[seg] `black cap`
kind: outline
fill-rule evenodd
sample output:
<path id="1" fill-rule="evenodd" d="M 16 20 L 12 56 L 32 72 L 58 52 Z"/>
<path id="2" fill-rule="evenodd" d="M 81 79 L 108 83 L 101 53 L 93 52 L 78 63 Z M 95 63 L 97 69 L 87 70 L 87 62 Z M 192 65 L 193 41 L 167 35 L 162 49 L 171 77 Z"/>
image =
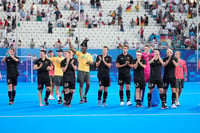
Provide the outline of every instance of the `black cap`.
<path id="1" fill-rule="evenodd" d="M 63 52 L 63 50 L 61 49 L 59 49 L 55 52 Z"/>
<path id="2" fill-rule="evenodd" d="M 81 45 L 80 46 L 88 48 L 87 47 L 87 43 L 81 43 Z"/>

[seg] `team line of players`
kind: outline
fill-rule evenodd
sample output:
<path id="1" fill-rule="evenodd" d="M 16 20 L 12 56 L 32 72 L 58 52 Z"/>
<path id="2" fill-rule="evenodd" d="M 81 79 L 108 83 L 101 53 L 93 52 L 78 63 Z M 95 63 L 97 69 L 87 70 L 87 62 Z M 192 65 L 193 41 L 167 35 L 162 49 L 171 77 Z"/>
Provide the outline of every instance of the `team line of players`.
<path id="1" fill-rule="evenodd" d="M 87 51 L 87 44 L 81 44 L 81 52 L 74 49 L 71 43 L 70 39 L 68 39 L 70 49 L 64 52 L 64 57 L 62 56 L 63 52 L 61 49 L 57 50 L 57 57 L 53 57 L 53 51 L 50 50 L 48 53 L 49 57 L 47 57 L 46 50 L 41 50 L 40 55 L 40 59 L 37 60 L 34 65 L 34 70 L 38 70 L 38 94 L 39 98 L 40 106 L 43 106 L 42 97 L 42 92 L 45 84 L 46 89 L 46 93 L 44 101 L 45 105 L 49 105 L 48 99 L 54 100 L 53 94 L 54 90 L 54 83 L 56 87 L 56 95 L 58 100 L 58 104 L 62 104 L 62 94 L 64 94 L 64 105 L 71 107 L 71 102 L 75 89 L 75 72 L 77 69 L 77 63 L 78 65 L 78 71 L 77 80 L 79 83 L 80 100 L 80 104 L 87 102 L 87 94 L 89 90 L 90 86 L 90 65 L 95 65 L 98 70 L 97 76 L 99 81 L 98 100 L 98 105 L 101 105 L 101 100 L 103 96 L 102 106 L 107 106 L 106 103 L 108 92 L 108 88 L 110 85 L 110 69 L 112 61 L 112 57 L 107 55 L 108 51 L 108 47 L 104 46 L 102 51 L 102 55 L 98 55 L 95 64 L 92 57 Z M 129 48 L 126 44 L 123 48 L 123 53 L 117 56 L 116 65 L 118 69 L 118 83 L 120 87 L 119 93 L 120 99 L 120 105 L 123 106 L 124 104 L 124 97 L 123 90 L 125 84 L 127 101 L 126 103 L 127 107 L 132 105 L 131 100 L 131 91 L 130 93 L 131 76 L 130 71 L 133 67 L 134 71 L 135 99 L 136 107 L 142 107 L 146 83 L 148 82 L 148 86 L 149 90 L 148 95 L 148 108 L 151 108 L 152 104 L 152 93 L 156 85 L 159 90 L 160 99 L 162 103 L 161 108 L 166 110 L 168 107 L 166 103 L 167 101 L 167 91 L 170 83 L 172 95 L 172 103 L 171 107 L 176 108 L 180 105 L 178 100 L 184 86 L 184 80 L 187 80 L 187 69 L 185 61 L 180 58 L 181 52 L 177 50 L 174 54 L 172 49 L 167 49 L 166 56 L 163 60 L 160 56 L 160 51 L 156 49 L 151 54 L 149 45 L 144 46 L 144 54 L 140 51 L 136 51 L 136 60 L 128 53 Z M 15 94 L 16 93 L 15 88 L 17 84 L 17 78 L 18 74 L 17 69 L 17 65 L 19 61 L 18 57 L 14 56 L 14 51 L 12 48 L 9 52 L 10 57 L 5 57 L 2 61 L 7 63 L 7 76 L 9 103 L 11 106 L 14 102 Z M 83 96 L 83 84 L 86 83 L 85 92 Z M 161 71 L 162 67 L 164 67 L 164 74 L 163 79 Z M 63 90 L 59 94 L 59 88 L 63 85 Z M 78 59 L 74 58 L 75 53 Z"/>

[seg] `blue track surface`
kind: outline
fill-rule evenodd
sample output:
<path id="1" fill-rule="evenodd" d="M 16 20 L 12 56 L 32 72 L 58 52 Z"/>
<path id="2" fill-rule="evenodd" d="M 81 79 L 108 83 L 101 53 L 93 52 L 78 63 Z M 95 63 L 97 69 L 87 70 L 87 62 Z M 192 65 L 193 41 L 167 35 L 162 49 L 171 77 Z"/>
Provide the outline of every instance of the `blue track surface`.
<path id="1" fill-rule="evenodd" d="M 104 132 L 143 132 L 169 132 L 200 133 L 199 127 L 200 125 L 200 107 L 198 106 L 200 102 L 200 83 L 189 82 L 185 83 L 185 88 L 180 99 L 181 106 L 177 109 L 160 110 L 160 104 L 158 107 L 147 109 L 147 100 L 146 98 L 147 90 L 145 96 L 144 108 L 136 108 L 135 105 L 130 107 L 125 106 L 123 107 L 119 106 L 119 97 L 118 95 L 119 87 L 116 82 L 112 82 L 109 90 L 107 103 L 109 107 L 101 107 L 97 106 L 97 95 L 98 87 L 97 83 L 92 82 L 88 95 L 88 103 L 81 105 L 79 103 L 78 83 L 77 85 L 71 108 L 64 107 L 63 105 L 58 105 L 56 101 L 50 101 L 50 105 L 47 107 L 39 107 L 37 92 L 37 87 L 36 83 L 32 84 L 26 83 L 20 83 L 17 87 L 16 101 L 14 105 L 10 106 L 8 104 L 7 87 L 6 83 L 0 83 L 0 133 L 13 133 L 18 132 L 22 133 L 59 132 L 85 132 L 89 133 Z M 171 106 L 171 91 L 168 89 L 168 106 Z M 132 100 L 133 102 L 134 88 L 131 84 Z"/>

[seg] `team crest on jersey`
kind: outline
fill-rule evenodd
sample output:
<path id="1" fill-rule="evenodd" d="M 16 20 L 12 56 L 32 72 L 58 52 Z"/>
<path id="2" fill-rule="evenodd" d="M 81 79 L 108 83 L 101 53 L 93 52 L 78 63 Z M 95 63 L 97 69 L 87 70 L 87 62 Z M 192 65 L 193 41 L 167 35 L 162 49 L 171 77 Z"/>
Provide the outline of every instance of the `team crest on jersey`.
<path id="1" fill-rule="evenodd" d="M 117 82 L 121 83 L 124 81 L 120 80 Z"/>
<path id="2" fill-rule="evenodd" d="M 68 83 L 64 83 L 64 87 L 66 88 L 70 85 Z"/>

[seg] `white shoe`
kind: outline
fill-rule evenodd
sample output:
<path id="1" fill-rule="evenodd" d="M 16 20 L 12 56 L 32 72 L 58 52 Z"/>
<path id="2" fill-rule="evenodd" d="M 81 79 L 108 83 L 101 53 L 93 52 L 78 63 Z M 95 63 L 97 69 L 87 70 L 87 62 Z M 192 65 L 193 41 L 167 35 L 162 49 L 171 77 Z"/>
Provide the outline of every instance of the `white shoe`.
<path id="1" fill-rule="evenodd" d="M 171 108 L 176 109 L 177 107 L 174 103 L 173 105 L 172 103 Z"/>
<path id="2" fill-rule="evenodd" d="M 98 101 L 97 105 L 100 106 L 101 104 L 101 100 L 98 100 Z"/>
<path id="3" fill-rule="evenodd" d="M 103 107 L 107 107 L 107 104 L 105 103 L 102 104 Z"/>
<path id="4" fill-rule="evenodd" d="M 127 101 L 127 106 L 131 106 L 132 105 L 131 101 Z"/>
<path id="5" fill-rule="evenodd" d="M 176 101 L 176 104 L 175 102 L 176 106 L 180 106 L 180 105 L 179 101 Z"/>
<path id="6" fill-rule="evenodd" d="M 49 97 L 49 100 L 55 100 L 55 99 L 51 94 Z"/>
<path id="7" fill-rule="evenodd" d="M 120 106 L 124 106 L 124 101 L 121 101 L 120 104 Z"/>

